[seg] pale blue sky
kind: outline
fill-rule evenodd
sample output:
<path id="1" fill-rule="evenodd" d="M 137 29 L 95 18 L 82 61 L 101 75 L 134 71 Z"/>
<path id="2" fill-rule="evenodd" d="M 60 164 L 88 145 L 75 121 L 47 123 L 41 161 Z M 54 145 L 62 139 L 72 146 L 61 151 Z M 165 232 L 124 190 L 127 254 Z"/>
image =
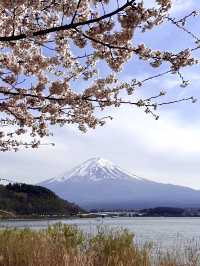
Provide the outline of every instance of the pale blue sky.
<path id="1" fill-rule="evenodd" d="M 87 133 L 83 134 L 74 127 L 53 128 L 54 136 L 51 141 L 55 142 L 56 146 L 42 147 L 37 150 L 23 150 L 17 153 L 10 152 L 6 153 L 0 153 L 0 177 L 4 177 L 26 182 L 31 182 L 35 183 L 48 178 L 56 176 L 82 162 L 92 157 L 102 157 L 110 160 L 122 167 L 140 176 L 161 182 L 185 185 L 200 189 L 200 122 L 199 118 L 200 114 L 200 102 L 195 104 L 187 103 L 181 103 L 177 105 L 166 106 L 160 109 L 160 120 L 156 121 L 150 116 L 145 114 L 142 110 L 134 107 L 125 106 L 117 110 L 108 110 L 108 113 L 113 115 L 115 119 L 108 122 L 106 126 L 95 130 L 91 130 Z M 161 89 L 165 89 L 168 93 L 166 98 L 193 96 L 199 98 L 200 67 L 198 65 L 192 68 L 188 68 L 183 71 L 185 79 L 191 79 L 191 84 L 184 89 L 179 86 L 179 80 L 172 74 L 148 83 L 137 91 L 136 96 L 156 94 Z M 136 43 L 144 42 L 153 49 L 172 50 L 177 50 L 189 47 L 194 47 L 193 41 L 184 33 L 175 28 L 173 25 L 164 25 L 151 32 L 144 34 L 136 34 L 135 39 Z M 156 72 L 134 57 L 126 66 L 121 74 L 121 80 L 129 80 L 135 77 L 141 79 Z M 174 6 L 172 10 L 172 16 L 181 17 L 186 14 L 195 9 L 199 9 L 199 1 L 195 0 L 174 0 Z M 199 36 L 200 17 L 190 20 L 189 28 Z M 195 54 L 199 58 L 199 52 Z"/>

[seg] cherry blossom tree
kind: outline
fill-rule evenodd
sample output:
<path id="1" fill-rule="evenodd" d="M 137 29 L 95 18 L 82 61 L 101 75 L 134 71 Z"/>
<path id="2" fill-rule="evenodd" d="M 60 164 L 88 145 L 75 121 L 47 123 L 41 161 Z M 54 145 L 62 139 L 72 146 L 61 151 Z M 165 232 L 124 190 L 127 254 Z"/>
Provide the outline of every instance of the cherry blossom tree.
<path id="1" fill-rule="evenodd" d="M 129 0 L 123 1 L 111 0 L 3 0 L 0 3 L 0 96 L 0 151 L 17 150 L 20 145 L 36 148 L 41 144 L 40 139 L 50 135 L 49 128 L 53 125 L 77 124 L 80 130 L 85 132 L 89 128 L 95 128 L 103 125 L 108 117 L 99 117 L 99 111 L 109 107 L 118 107 L 123 104 L 127 104 L 143 108 L 146 113 L 150 113 L 158 120 L 156 109 L 161 105 L 190 100 L 196 102 L 193 97 L 182 99 L 173 99 L 167 102 L 158 101 L 159 97 L 164 96 L 164 91 L 147 99 L 141 99 L 134 101 L 132 95 L 137 87 L 141 87 L 144 83 L 160 76 L 170 73 L 178 74 L 181 79 L 182 86 L 187 86 L 187 82 L 181 74 L 179 69 L 198 63 L 193 57 L 192 52 L 199 48 L 199 39 L 186 28 L 187 20 L 198 14 L 194 11 L 180 20 L 176 20 L 168 15 L 172 4 L 170 0 L 155 0 L 154 8 L 146 8 L 143 1 Z M 167 21 L 174 24 L 177 28 L 182 30 L 195 40 L 196 45 L 193 49 L 188 48 L 177 53 L 165 51 L 153 50 L 141 43 L 134 47 L 134 34 L 142 34 Z M 159 69 L 164 62 L 169 68 L 164 72 L 142 80 L 133 79 L 130 83 L 121 80 L 117 77 L 127 61 L 136 56 L 147 63 L 151 67 Z M 98 66 L 99 62 L 109 68 L 107 76 L 101 76 Z M 19 135 L 29 134 L 31 141 L 25 143 Z M 123 97 L 125 92 L 132 98 Z M 81 82 L 86 86 L 78 87 Z"/>

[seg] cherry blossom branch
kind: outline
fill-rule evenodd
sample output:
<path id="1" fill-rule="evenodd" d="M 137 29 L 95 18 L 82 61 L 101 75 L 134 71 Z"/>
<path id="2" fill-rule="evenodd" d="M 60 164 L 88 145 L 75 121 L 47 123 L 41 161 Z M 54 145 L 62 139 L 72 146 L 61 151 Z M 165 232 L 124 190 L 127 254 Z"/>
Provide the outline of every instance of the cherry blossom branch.
<path id="1" fill-rule="evenodd" d="M 178 20 L 175 20 L 175 19 L 168 16 L 166 16 L 166 19 L 176 26 L 177 27 L 185 32 L 189 35 L 194 39 L 195 39 L 196 43 L 199 43 L 200 42 L 200 38 L 198 37 L 193 33 L 185 27 L 186 20 L 192 16 L 197 16 L 197 12 L 196 11 L 192 11 L 191 13 L 184 17 Z"/>
<path id="2" fill-rule="evenodd" d="M 189 85 L 180 71 L 185 66 L 191 66 L 197 63 L 192 54 L 199 46 L 192 49 L 186 49 L 175 54 L 169 51 L 152 50 L 144 44 L 133 45 L 135 34 L 139 34 L 138 27 L 143 32 L 161 24 L 166 20 L 167 13 L 171 6 L 171 0 L 156 0 L 158 7 L 146 8 L 142 0 L 129 0 L 120 5 L 118 0 L 114 11 L 106 11 L 104 6 L 109 0 L 96 1 L 82 0 L 72 1 L 68 0 L 58 1 L 39 1 L 37 4 L 33 1 L 29 3 L 25 1 L 23 5 L 17 5 L 17 1 L 0 1 L 1 24 L 0 43 L 0 125 L 1 129 L 6 125 L 11 125 L 5 130 L 0 131 L 0 151 L 17 150 L 21 143 L 18 136 L 28 134 L 32 142 L 25 147 L 38 147 L 41 143 L 36 139 L 52 135 L 49 131 L 52 125 L 64 125 L 75 124 L 82 131 L 104 125 L 107 115 L 99 119 L 99 113 L 94 110 L 99 107 L 101 111 L 108 107 L 118 107 L 124 104 L 143 108 L 145 112 L 149 113 L 158 119 L 156 112 L 158 106 L 178 103 L 184 101 L 197 101 L 192 97 L 162 101 L 158 98 L 165 95 L 163 90 L 157 95 L 138 100 L 133 98 L 124 99 L 124 92 L 129 95 L 133 94 L 137 87 L 141 87 L 144 83 L 171 73 L 179 76 L 183 87 Z M 154 76 L 147 77 L 142 80 L 133 79 L 129 82 L 121 80 L 119 73 L 125 64 L 134 54 L 154 68 L 159 69 L 163 63 L 169 64 L 169 69 L 161 73 L 157 72 Z M 111 70 L 101 78 L 102 71 L 98 64 L 99 61 Z M 168 21 L 182 26 L 192 13 L 183 20 Z M 2 12 L 3 8 L 8 13 Z M 85 81 L 85 86 L 81 83 Z"/>
<path id="3" fill-rule="evenodd" d="M 47 95 L 49 96 L 45 96 L 39 95 L 29 93 L 25 93 L 21 91 L 22 90 L 15 88 L 19 91 L 4 90 L 6 89 L 0 87 L 0 94 L 12 96 L 18 96 L 20 95 L 24 97 L 29 97 L 36 98 L 40 100 L 60 101 L 64 101 L 67 99 L 63 98 L 58 98 Z M 167 74 L 172 73 L 172 71 L 170 70 L 166 71 L 149 77 L 135 83 L 134 85 L 137 86 L 141 86 L 141 84 L 153 79 L 163 76 Z M 77 97 L 77 99 L 80 99 L 80 97 Z M 6 99 L 1 99 L 4 100 Z"/>
<path id="4" fill-rule="evenodd" d="M 145 100 L 140 100 L 136 102 L 128 101 L 119 100 L 118 102 L 119 104 L 123 104 L 134 105 L 140 107 L 155 107 L 155 105 L 160 106 L 164 105 L 168 105 L 178 103 L 187 101 L 191 101 L 195 102 L 197 101 L 193 98 L 195 97 L 188 97 L 186 98 L 179 99 L 177 100 L 164 102 L 158 103 L 151 103 L 153 104 L 146 103 L 144 103 L 150 99 L 150 98 Z M 108 103 L 111 101 L 105 100 L 94 99 L 86 98 L 85 100 L 87 101 L 101 103 Z M 157 98 L 161 95 L 152 97 L 153 98 Z M 84 100 L 84 98 L 82 99 Z"/>
<path id="5" fill-rule="evenodd" d="M 111 12 L 101 16 L 97 18 L 90 19 L 90 20 L 73 23 L 73 21 L 69 24 L 53 27 L 42 30 L 41 30 L 34 32 L 34 31 L 31 33 L 31 38 L 32 37 L 36 37 L 46 35 L 50 33 L 52 33 L 61 31 L 66 30 L 75 29 L 80 26 L 83 26 L 93 24 L 101 21 L 111 17 L 126 9 L 127 7 L 132 6 L 132 4 L 136 1 L 134 0 L 129 0 L 131 1 L 127 1 L 126 4 L 123 5 L 115 10 Z M 21 40 L 26 38 L 30 36 L 26 36 L 28 35 L 24 33 L 25 34 L 21 34 L 13 36 L 1 36 L 0 38 L 0 42 L 7 42 Z"/>
<path id="6" fill-rule="evenodd" d="M 63 98 L 57 98 L 49 95 L 47 96 L 38 95 L 29 93 L 25 93 L 19 90 L 20 91 L 15 91 L 5 90 L 5 89 L 0 87 L 0 93 L 4 95 L 15 96 L 21 95 L 21 96 L 25 97 L 29 97 L 36 98 L 40 100 L 44 100 L 57 101 L 64 101 L 67 99 Z M 134 83 L 134 86 L 140 86 L 144 83 L 153 79 L 155 79 L 159 77 L 161 77 L 170 73 L 174 73 L 173 72 L 172 70 L 167 70 L 167 71 L 151 76 L 148 77 L 140 81 L 136 81 L 136 83 Z M 80 97 L 77 97 L 78 100 L 80 100 Z M 17 87 L 16 90 L 18 90 Z M 6 99 L 1 99 L 4 100 Z"/>

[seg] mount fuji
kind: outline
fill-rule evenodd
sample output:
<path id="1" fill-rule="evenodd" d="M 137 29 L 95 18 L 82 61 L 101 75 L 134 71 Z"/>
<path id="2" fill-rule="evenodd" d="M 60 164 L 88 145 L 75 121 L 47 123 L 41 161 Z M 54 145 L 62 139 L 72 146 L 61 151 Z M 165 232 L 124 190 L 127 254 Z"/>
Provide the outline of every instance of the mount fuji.
<path id="1" fill-rule="evenodd" d="M 164 184 L 155 182 L 142 178 L 123 170 L 111 162 L 101 158 L 92 158 L 68 172 L 58 177 L 49 179 L 39 184 L 53 191 L 61 197 L 67 200 L 74 202 L 80 206 L 87 209 L 107 209 L 148 208 L 160 206 L 181 207 L 200 207 L 200 191 L 185 187 L 168 184 Z"/>

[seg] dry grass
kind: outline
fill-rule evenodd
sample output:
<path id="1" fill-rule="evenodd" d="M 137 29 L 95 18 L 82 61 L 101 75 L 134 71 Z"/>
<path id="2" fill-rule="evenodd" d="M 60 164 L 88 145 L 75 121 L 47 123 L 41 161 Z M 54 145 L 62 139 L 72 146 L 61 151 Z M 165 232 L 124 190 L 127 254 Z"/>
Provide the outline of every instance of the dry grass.
<path id="1" fill-rule="evenodd" d="M 134 235 L 126 230 L 110 231 L 103 229 L 99 229 L 98 233 L 92 237 L 87 237 L 75 227 L 58 224 L 45 230 L 36 231 L 27 229 L 22 230 L 12 229 L 0 230 L 0 266 L 155 266 L 199 266 L 200 264 L 198 252 L 199 252 L 198 245 L 191 246 L 180 252 L 177 250 L 170 253 L 163 253 L 157 252 L 157 254 L 152 255 L 152 250 L 150 245 L 145 245 L 142 247 L 135 246 L 133 239 Z"/>

